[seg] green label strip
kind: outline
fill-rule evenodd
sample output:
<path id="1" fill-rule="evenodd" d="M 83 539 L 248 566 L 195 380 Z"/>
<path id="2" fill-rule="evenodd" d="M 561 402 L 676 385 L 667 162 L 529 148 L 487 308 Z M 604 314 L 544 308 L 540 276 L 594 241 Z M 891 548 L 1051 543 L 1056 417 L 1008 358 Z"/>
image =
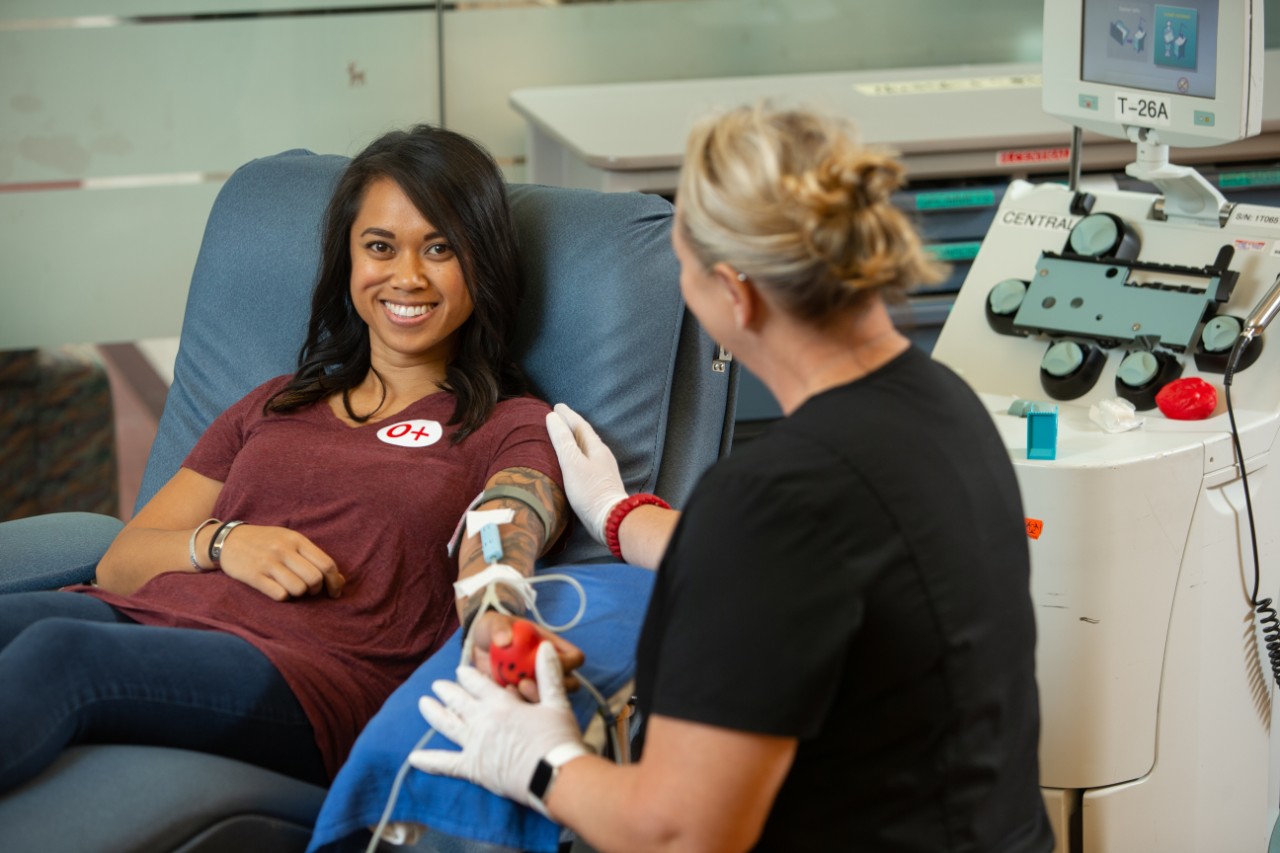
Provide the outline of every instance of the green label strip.
<path id="1" fill-rule="evenodd" d="M 930 244 L 925 247 L 937 260 L 944 262 L 970 261 L 977 257 L 982 241 L 970 241 L 968 242 L 961 242 Z"/>
<path id="2" fill-rule="evenodd" d="M 995 192 L 991 190 L 961 190 L 957 191 L 923 192 L 918 194 L 915 198 L 916 209 L 921 211 L 930 210 L 941 210 L 982 207 L 991 207 L 995 205 Z"/>
<path id="3" fill-rule="evenodd" d="M 1221 173 L 1218 178 L 1218 183 L 1221 188 L 1243 188 L 1263 186 L 1280 186 L 1280 169 L 1271 169 L 1269 170 L 1257 170 L 1226 173 Z"/>

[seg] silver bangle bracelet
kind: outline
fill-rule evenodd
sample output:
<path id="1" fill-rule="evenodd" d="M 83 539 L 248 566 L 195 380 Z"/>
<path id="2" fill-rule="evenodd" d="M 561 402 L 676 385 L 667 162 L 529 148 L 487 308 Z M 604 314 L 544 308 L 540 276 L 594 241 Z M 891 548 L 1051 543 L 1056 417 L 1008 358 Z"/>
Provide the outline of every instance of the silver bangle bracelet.
<path id="1" fill-rule="evenodd" d="M 209 518 L 202 522 L 192 533 L 189 540 L 189 558 L 193 569 L 197 572 L 208 571 L 200 565 L 196 556 L 195 546 L 197 537 L 200 531 L 211 524 L 218 524 L 221 520 L 214 518 Z"/>
<path id="2" fill-rule="evenodd" d="M 216 533 L 210 545 L 209 555 L 214 563 L 215 567 L 220 567 L 220 559 L 225 542 L 230 532 L 236 527 L 244 523 L 241 521 L 228 521 L 221 526 Z"/>

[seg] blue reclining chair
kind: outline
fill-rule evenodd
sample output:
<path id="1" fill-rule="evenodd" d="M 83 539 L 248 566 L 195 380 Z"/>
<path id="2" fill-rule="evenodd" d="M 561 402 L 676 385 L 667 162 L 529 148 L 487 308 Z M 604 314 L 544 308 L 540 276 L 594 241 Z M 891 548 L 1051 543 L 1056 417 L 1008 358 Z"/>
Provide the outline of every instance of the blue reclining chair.
<path id="1" fill-rule="evenodd" d="M 680 506 L 703 470 L 727 450 L 731 443 L 736 374 L 716 359 L 716 347 L 682 306 L 678 288 L 678 267 L 669 244 L 672 208 L 656 197 L 513 184 L 511 188 L 527 285 L 516 349 L 541 398 L 567 403 L 585 415 L 614 450 L 630 491 L 653 491 Z M 323 209 L 347 158 L 292 151 L 247 163 L 229 179 L 213 206 L 192 280 L 173 381 L 140 489 L 139 507 L 172 476 L 199 435 L 220 411 L 269 377 L 292 371 L 304 335 L 318 254 Z M 243 763 L 182 750 L 121 745 L 73 747 L 39 777 L 0 798 L 0 851 L 302 851 L 326 790 Z M 79 512 L 0 524 L 0 592 L 50 588 L 88 580 L 120 522 Z M 609 554 L 577 527 L 557 563 L 606 562 Z"/>

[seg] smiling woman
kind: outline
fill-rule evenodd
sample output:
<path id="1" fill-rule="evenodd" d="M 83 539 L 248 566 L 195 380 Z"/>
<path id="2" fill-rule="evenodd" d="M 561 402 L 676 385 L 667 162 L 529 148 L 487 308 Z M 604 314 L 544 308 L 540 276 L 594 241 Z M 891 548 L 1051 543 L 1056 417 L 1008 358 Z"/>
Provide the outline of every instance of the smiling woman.
<path id="1" fill-rule="evenodd" d="M 434 360 L 438 376 L 410 368 L 400 374 L 413 382 L 412 396 L 428 381 L 455 394 L 459 441 L 478 426 L 499 400 L 525 390 L 525 381 L 506 348 L 517 313 L 521 283 L 513 227 L 502 174 L 488 153 L 465 136 L 420 125 L 411 132 L 394 132 L 378 139 L 353 160 L 340 181 L 326 216 L 320 275 L 314 295 L 311 324 L 296 377 L 269 405 L 281 412 L 341 392 L 342 415 L 359 424 L 395 411 L 384 371 L 415 359 L 404 350 L 427 340 L 398 333 L 389 344 L 382 332 L 416 328 L 416 324 L 394 327 L 392 317 L 411 313 L 418 306 L 432 305 L 422 329 L 444 330 Z M 398 354 L 388 363 L 381 359 L 392 352 Z M 424 350 L 417 359 L 433 358 Z"/>
<path id="2" fill-rule="evenodd" d="M 454 584 L 486 570 L 477 538 L 462 542 L 455 565 L 446 545 L 467 508 L 511 510 L 511 521 L 500 528 L 506 575 L 527 575 L 564 529 L 566 513 L 559 468 L 544 425 L 549 406 L 527 395 L 526 381 L 506 349 L 522 290 L 505 182 L 491 157 L 472 141 L 449 131 L 421 126 L 381 137 L 350 162 L 327 209 L 311 317 L 296 372 L 266 381 L 216 418 L 174 475 L 123 529 L 98 566 L 97 585 L 0 597 L 0 704 L 0 791 L 33 776 L 70 744 L 105 741 L 173 746 L 225 755 L 322 783 L 341 765 L 361 728 L 399 683 L 467 621 L 478 661 L 509 643 L 524 601 L 504 590 L 505 613 L 479 608 L 486 588 L 478 578 L 459 593 Z M 567 668 L 581 664 L 581 653 L 555 638 Z"/>
<path id="3" fill-rule="evenodd" d="M 369 186 L 351 231 L 351 299 L 356 312 L 369 328 L 371 367 L 369 376 L 356 388 L 342 395 L 340 411 L 337 398 L 330 398 L 339 417 L 345 415 L 357 423 L 380 419 L 398 409 L 397 400 L 388 397 L 387 375 L 400 375 L 408 385 L 409 395 L 416 398 L 432 392 L 445 380 L 447 366 L 455 350 L 458 331 L 475 310 L 458 257 L 445 237 L 421 214 L 394 179 L 380 178 Z M 369 413 L 357 416 L 355 410 Z"/>

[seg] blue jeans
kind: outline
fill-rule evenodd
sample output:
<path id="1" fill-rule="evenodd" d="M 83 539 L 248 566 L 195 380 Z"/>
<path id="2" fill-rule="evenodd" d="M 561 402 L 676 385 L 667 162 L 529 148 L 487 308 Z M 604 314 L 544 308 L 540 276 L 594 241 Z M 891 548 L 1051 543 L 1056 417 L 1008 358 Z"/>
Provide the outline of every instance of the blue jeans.
<path id="1" fill-rule="evenodd" d="M 39 774 L 67 746 L 86 743 L 120 743 L 176 747 L 231 757 L 325 786 L 329 782 L 310 722 L 279 671 L 250 642 L 224 632 L 140 625 L 109 605 L 87 595 L 69 592 L 35 592 L 0 595 L 0 792 Z"/>

